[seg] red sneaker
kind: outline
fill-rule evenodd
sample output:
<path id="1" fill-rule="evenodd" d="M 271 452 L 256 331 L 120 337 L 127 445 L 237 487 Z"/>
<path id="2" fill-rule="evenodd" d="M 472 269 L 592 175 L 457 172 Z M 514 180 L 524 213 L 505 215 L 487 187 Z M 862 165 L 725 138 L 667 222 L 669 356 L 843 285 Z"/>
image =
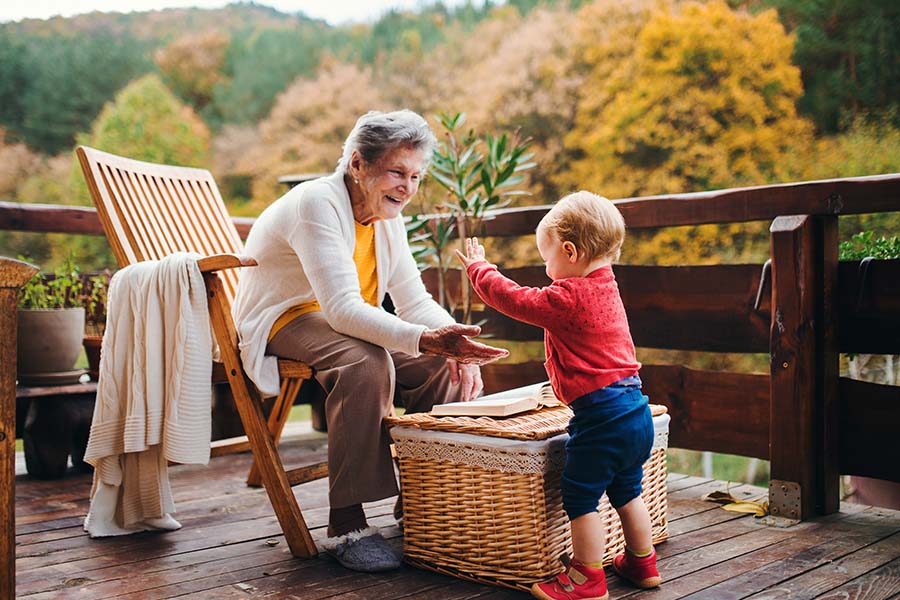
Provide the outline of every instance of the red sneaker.
<path id="1" fill-rule="evenodd" d="M 568 569 L 549 582 L 534 584 L 531 589 L 533 596 L 543 600 L 608 600 L 608 596 L 604 570 L 587 566 L 576 560 L 572 560 Z"/>
<path id="2" fill-rule="evenodd" d="M 657 568 L 656 561 L 656 553 L 654 548 L 651 554 L 645 557 L 638 557 L 633 554 L 626 548 L 625 553 L 618 555 L 614 558 L 612 566 L 615 572 L 639 588 L 651 588 L 659 586 L 662 581 Z"/>

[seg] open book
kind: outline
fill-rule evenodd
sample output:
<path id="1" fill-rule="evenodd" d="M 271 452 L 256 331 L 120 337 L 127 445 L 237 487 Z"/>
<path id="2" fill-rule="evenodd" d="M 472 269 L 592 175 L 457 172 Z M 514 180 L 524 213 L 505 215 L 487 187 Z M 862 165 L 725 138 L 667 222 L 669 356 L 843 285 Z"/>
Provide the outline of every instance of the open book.
<path id="1" fill-rule="evenodd" d="M 479 399 L 467 402 L 458 402 L 436 405 L 431 410 L 431 415 L 442 416 L 509 416 L 535 409 L 540 405 L 540 400 L 534 396 L 520 396 L 516 397 L 510 397 Z"/>

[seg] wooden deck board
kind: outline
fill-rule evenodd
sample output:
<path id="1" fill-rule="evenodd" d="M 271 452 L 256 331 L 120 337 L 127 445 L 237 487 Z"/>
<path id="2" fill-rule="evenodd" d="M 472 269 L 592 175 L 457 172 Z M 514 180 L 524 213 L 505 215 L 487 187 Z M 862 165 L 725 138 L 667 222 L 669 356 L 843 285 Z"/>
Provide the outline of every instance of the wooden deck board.
<path id="1" fill-rule="evenodd" d="M 268 597 L 279 598 L 365 600 L 412 598 L 504 600 L 528 596 L 515 591 L 481 585 L 410 567 L 384 574 L 364 575 L 345 570 L 326 556 L 306 561 L 291 557 L 264 491 L 243 485 L 251 457 L 246 454 L 214 458 L 209 467 L 172 466 L 170 475 L 182 529 L 165 533 L 145 533 L 91 541 L 80 527 L 88 506 L 91 476 L 73 474 L 62 480 L 38 481 L 19 475 L 16 484 L 17 597 L 38 599 L 118 597 L 148 599 L 181 597 L 219 599 Z M 845 504 L 840 513 L 788 528 L 768 527 L 752 517 L 722 510 L 719 506 L 699 499 L 705 492 L 727 489 L 738 498 L 753 499 L 765 495 L 764 489 L 672 473 L 669 482 L 669 540 L 658 547 L 660 569 L 666 581 L 659 590 L 637 590 L 609 575 L 611 598 L 721 600 L 751 598 L 755 600 L 834 598 L 885 600 L 900 594 L 900 512 Z M 327 482 L 320 480 L 294 488 L 315 541 L 322 542 L 327 516 Z M 402 533 L 392 518 L 393 500 L 389 499 L 366 505 L 367 515 L 397 549 L 402 545 Z M 286 442 L 283 452 L 288 465 L 321 461 L 326 450 L 321 439 Z"/>

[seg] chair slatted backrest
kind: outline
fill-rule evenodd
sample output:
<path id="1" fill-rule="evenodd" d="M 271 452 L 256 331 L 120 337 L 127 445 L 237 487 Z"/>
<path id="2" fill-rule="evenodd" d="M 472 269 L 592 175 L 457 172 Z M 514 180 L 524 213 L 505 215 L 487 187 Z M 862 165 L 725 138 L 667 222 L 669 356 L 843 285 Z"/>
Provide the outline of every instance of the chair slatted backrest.
<path id="1" fill-rule="evenodd" d="M 204 256 L 225 253 L 243 254 L 243 244 L 228 213 L 212 174 L 208 170 L 143 162 L 111 154 L 84 146 L 78 146 L 77 153 L 101 221 L 120 267 L 144 260 L 157 260 L 178 251 L 195 252 Z M 238 269 L 220 271 L 230 308 L 237 286 Z"/>

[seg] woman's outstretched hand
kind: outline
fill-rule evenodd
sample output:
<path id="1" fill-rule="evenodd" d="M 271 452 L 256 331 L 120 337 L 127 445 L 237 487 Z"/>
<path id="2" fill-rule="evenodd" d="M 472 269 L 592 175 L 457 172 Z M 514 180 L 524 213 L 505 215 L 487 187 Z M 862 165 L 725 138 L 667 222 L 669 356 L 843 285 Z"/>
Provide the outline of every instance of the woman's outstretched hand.
<path id="1" fill-rule="evenodd" d="M 426 330 L 420 338 L 419 347 L 420 351 L 426 354 L 436 355 L 455 360 L 459 363 L 481 365 L 508 356 L 509 352 L 505 349 L 489 346 L 472 340 L 468 337 L 480 335 L 481 328 L 477 326 L 454 324 L 435 329 Z"/>
<path id="2" fill-rule="evenodd" d="M 466 238 L 466 253 L 464 254 L 458 249 L 455 250 L 457 257 L 465 266 L 467 268 L 472 264 L 476 262 L 485 260 L 485 249 L 478 241 L 477 237 Z"/>

